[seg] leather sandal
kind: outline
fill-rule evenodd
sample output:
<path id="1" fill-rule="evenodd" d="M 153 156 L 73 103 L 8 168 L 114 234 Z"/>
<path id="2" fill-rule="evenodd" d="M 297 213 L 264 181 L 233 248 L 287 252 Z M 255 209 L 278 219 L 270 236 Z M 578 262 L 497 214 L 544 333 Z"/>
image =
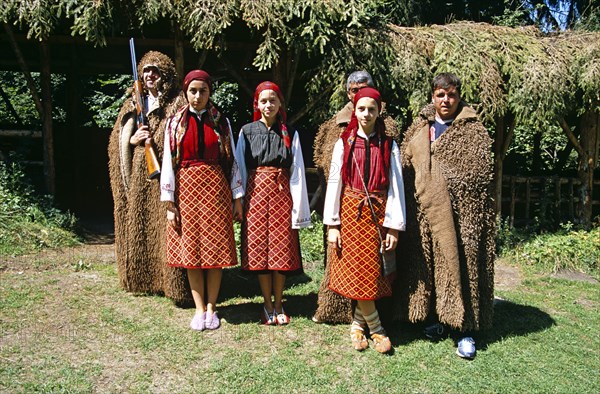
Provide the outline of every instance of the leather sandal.
<path id="1" fill-rule="evenodd" d="M 266 310 L 266 307 L 263 307 L 263 310 L 261 314 L 261 322 L 265 325 L 275 325 L 277 324 L 277 320 L 275 315 L 275 311 L 274 311 L 270 313 Z"/>
<path id="2" fill-rule="evenodd" d="M 372 333 L 370 336 L 373 341 L 375 350 L 380 353 L 388 353 L 392 347 L 391 342 L 385 331 L 383 329 L 377 333 Z"/>
<path id="3" fill-rule="evenodd" d="M 367 339 L 364 334 L 364 330 L 361 326 L 354 324 L 351 325 L 350 335 L 352 343 L 354 349 L 358 351 L 363 351 L 369 347 Z"/>
<path id="4" fill-rule="evenodd" d="M 281 311 L 282 312 L 277 312 L 275 308 L 274 310 L 274 314 L 276 317 L 276 321 L 278 325 L 285 325 L 289 324 L 291 319 L 290 318 L 285 312 L 282 306 Z"/>

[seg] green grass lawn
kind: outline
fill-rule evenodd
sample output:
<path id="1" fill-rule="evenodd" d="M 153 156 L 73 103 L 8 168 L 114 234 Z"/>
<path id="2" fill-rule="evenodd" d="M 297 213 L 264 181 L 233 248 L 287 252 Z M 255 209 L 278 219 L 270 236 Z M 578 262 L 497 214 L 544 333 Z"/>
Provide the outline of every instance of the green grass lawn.
<path id="1" fill-rule="evenodd" d="M 268 327 L 258 324 L 261 303 L 256 279 L 242 276 L 237 268 L 226 270 L 218 310 L 223 320 L 222 328 L 212 332 L 192 332 L 188 326 L 194 310 L 175 307 L 168 299 L 156 296 L 135 296 L 119 289 L 112 245 L 88 245 L 29 256 L 0 259 L 0 392 L 59 392 L 156 393 L 227 392 L 249 393 L 270 392 L 359 393 L 363 392 L 438 393 L 600 393 L 600 284 L 557 279 L 534 273 L 522 273 L 522 281 L 513 286 L 498 288 L 494 328 L 478 339 L 478 356 L 472 362 L 458 358 L 451 338 L 434 344 L 421 337 L 422 327 L 399 323 L 387 325 L 394 347 L 393 355 L 381 355 L 371 349 L 359 354 L 351 348 L 347 325 L 317 325 L 310 320 L 316 306 L 316 296 L 322 273 L 321 262 L 305 263 L 306 275 L 289 281 L 286 291 L 286 309 L 293 317 L 288 327 Z"/>

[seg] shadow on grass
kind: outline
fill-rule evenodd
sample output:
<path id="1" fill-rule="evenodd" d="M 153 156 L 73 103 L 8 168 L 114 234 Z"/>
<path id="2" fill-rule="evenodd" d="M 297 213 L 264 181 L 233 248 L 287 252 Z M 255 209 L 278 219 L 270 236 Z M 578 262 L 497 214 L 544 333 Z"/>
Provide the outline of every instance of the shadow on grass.
<path id="1" fill-rule="evenodd" d="M 262 298 L 257 275 L 245 272 L 239 266 L 233 268 L 224 270 L 222 283 L 219 298 L 219 302 L 223 302 L 235 298 L 252 298 L 257 297 Z M 236 324 L 258 322 L 262 311 L 263 303 L 261 302 L 246 301 L 235 305 L 219 306 L 219 312 L 229 323 Z M 317 294 L 309 294 L 305 295 L 284 295 L 286 313 L 292 317 L 302 317 L 311 318 L 316 308 Z M 313 279 L 304 273 L 296 275 L 290 276 L 286 279 L 285 289 L 309 282 Z"/>
<path id="2" fill-rule="evenodd" d="M 259 323 L 263 306 L 263 302 L 253 302 L 249 301 L 240 304 L 224 306 L 219 307 L 219 313 L 229 324 L 234 324 Z M 293 319 L 302 317 L 310 319 L 314 313 L 317 298 L 317 294 L 309 294 L 300 296 L 291 295 L 286 295 L 284 307 L 287 314 Z"/>
<path id="3" fill-rule="evenodd" d="M 478 349 L 485 350 L 489 344 L 500 341 L 507 338 L 526 335 L 544 330 L 556 324 L 555 320 L 547 313 L 533 306 L 519 304 L 504 300 L 495 299 L 494 312 L 493 327 L 483 332 L 479 335 Z"/>
<path id="4" fill-rule="evenodd" d="M 478 350 L 485 350 L 491 344 L 511 337 L 524 336 L 536 332 L 542 331 L 556 324 L 551 316 L 536 307 L 514 303 L 509 301 L 496 299 L 494 307 L 494 316 L 492 328 L 478 333 L 474 333 Z M 385 308 L 390 307 L 384 303 L 377 309 L 383 309 L 382 322 L 387 331 L 394 346 L 406 345 L 414 341 L 421 340 L 426 340 L 423 331 L 427 324 L 423 323 L 413 324 L 405 322 L 393 321 L 388 321 L 385 317 Z M 450 336 L 456 342 L 463 336 L 457 332 L 452 332 Z"/>
<path id="5" fill-rule="evenodd" d="M 262 295 L 259 287 L 257 275 L 243 271 L 239 266 L 232 268 L 223 270 L 223 277 L 219 297 L 219 301 L 222 302 L 232 298 L 242 297 L 243 298 L 251 298 Z M 307 283 L 313 280 L 310 277 L 304 273 L 287 277 L 285 287 L 287 289 L 295 285 Z"/>

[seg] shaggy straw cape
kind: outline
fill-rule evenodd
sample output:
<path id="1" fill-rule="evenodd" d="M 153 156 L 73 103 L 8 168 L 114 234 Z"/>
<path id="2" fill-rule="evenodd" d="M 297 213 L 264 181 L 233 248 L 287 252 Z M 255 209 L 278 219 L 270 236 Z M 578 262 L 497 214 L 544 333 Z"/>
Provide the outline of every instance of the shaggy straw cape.
<path id="1" fill-rule="evenodd" d="M 136 293 L 163 294 L 180 304 L 191 304 L 191 296 L 185 270 L 167 267 L 165 260 L 166 207 L 160 201 L 159 184 L 158 180 L 148 181 L 145 159 L 144 146 L 130 146 L 129 139 L 137 129 L 133 104 L 131 98 L 123 104 L 111 134 L 108 148 L 110 180 L 114 202 L 115 244 L 118 274 L 121 287 L 128 291 Z M 166 119 L 183 103 L 181 98 L 177 98 L 179 90 L 176 84 L 176 71 L 173 63 L 165 54 L 152 51 L 142 57 L 138 66 L 138 74 L 142 77 L 144 65 L 157 66 L 161 73 L 159 107 L 148 114 L 149 127 L 160 162 L 162 157 L 165 125 Z"/>

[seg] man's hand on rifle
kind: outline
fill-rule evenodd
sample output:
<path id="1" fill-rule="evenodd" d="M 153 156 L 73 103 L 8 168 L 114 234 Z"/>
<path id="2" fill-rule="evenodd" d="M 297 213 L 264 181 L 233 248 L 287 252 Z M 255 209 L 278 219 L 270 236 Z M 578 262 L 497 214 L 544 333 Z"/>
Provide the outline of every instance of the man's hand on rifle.
<path id="1" fill-rule="evenodd" d="M 180 232 L 181 222 L 181 218 L 178 210 L 173 202 L 169 202 L 167 208 L 167 220 L 169 225 L 175 230 L 179 233 Z"/>
<path id="2" fill-rule="evenodd" d="M 150 133 L 148 128 L 149 127 L 145 125 L 140 127 L 139 127 L 135 133 L 131 136 L 130 140 L 130 144 L 133 145 L 139 145 L 143 143 L 147 138 L 150 138 Z"/>

